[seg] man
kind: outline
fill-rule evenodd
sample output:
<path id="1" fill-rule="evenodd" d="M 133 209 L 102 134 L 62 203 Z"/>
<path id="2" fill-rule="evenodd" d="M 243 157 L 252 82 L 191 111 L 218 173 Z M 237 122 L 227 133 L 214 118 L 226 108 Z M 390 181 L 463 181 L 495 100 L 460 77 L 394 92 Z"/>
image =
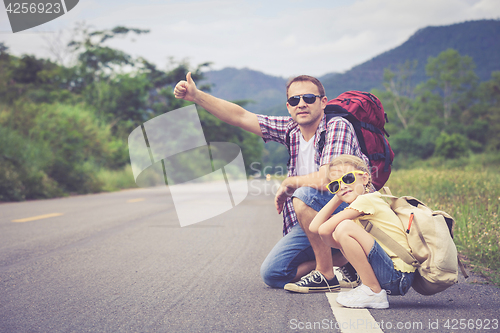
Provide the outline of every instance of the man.
<path id="1" fill-rule="evenodd" d="M 275 246 L 262 264 L 261 273 L 264 282 L 270 286 L 300 293 L 335 291 L 340 289 L 340 285 L 334 273 L 333 266 L 341 267 L 351 287 L 355 287 L 359 282 L 355 272 L 338 250 L 332 249 L 322 242 L 318 235 L 309 232 L 309 226 L 317 212 L 333 197 L 328 191 L 324 191 L 327 178 L 328 164 L 333 157 L 343 154 L 357 155 L 368 163 L 367 157 L 362 153 L 352 125 L 345 119 L 338 117 L 332 118 L 327 125 L 323 110 L 328 102 L 323 86 L 316 78 L 303 75 L 292 79 L 287 86 L 287 108 L 291 117 L 274 117 L 254 114 L 233 103 L 217 98 L 197 89 L 190 72 L 184 81 L 179 81 L 174 90 L 175 97 L 194 102 L 224 122 L 258 135 L 266 142 L 271 140 L 284 144 L 289 143 L 291 155 L 288 171 L 288 178 L 284 180 L 276 194 L 275 203 L 278 212 L 283 214 L 284 222 L 283 237 Z M 326 131 L 324 147 L 322 151 L 318 151 L 321 134 Z M 339 211 L 346 207 L 339 207 Z"/>

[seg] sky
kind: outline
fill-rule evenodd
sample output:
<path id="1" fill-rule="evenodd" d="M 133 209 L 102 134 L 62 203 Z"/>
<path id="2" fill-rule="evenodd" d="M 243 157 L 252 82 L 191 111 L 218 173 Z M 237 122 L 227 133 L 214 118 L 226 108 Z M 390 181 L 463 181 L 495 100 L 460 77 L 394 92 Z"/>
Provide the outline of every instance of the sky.
<path id="1" fill-rule="evenodd" d="M 10 53 L 17 55 L 28 54 L 55 59 L 57 55 L 67 64 L 72 63 L 63 46 L 75 36 L 73 30 L 77 24 L 84 24 L 95 30 L 111 29 L 116 26 L 144 29 L 149 29 L 151 33 L 109 41 L 109 46 L 120 49 L 136 57 L 142 57 L 164 69 L 171 67 L 169 58 L 178 61 L 186 60 L 194 67 L 201 63 L 212 62 L 211 68 L 215 70 L 226 67 L 247 68 L 286 78 L 302 74 L 317 76 L 333 72 L 343 72 L 403 43 L 420 28 L 458 23 L 470 20 L 489 19 L 500 19 L 500 0 L 328 0 L 315 1 L 289 0 L 268 1 L 256 0 L 80 0 L 76 7 L 57 19 L 22 32 L 12 33 L 5 8 L 0 3 L 0 41 L 9 47 Z"/>

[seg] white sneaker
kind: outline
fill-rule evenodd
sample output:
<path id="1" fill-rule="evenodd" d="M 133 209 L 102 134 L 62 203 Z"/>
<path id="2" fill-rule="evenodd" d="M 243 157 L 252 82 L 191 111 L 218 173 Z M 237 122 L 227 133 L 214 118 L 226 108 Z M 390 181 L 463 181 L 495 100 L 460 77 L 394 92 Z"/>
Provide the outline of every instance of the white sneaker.
<path id="1" fill-rule="evenodd" d="M 380 293 L 375 293 L 367 286 L 362 284 L 358 287 L 354 289 L 347 292 L 340 292 L 337 298 L 337 302 L 345 307 L 354 308 L 370 308 L 381 309 L 388 308 L 389 304 L 387 299 L 387 295 L 386 291 L 382 289 Z"/>

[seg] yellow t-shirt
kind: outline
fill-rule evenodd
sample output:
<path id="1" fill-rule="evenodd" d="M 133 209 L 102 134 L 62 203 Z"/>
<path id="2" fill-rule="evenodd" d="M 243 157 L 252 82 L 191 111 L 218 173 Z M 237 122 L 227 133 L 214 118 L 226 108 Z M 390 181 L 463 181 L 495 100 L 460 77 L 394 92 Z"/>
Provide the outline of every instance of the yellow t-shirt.
<path id="1" fill-rule="evenodd" d="M 411 252 L 403 226 L 401 222 L 389 205 L 389 204 L 382 199 L 379 191 L 358 196 L 350 205 L 348 208 L 354 209 L 365 215 L 363 215 L 356 219 L 356 223 L 360 224 L 359 219 L 364 220 L 368 220 L 383 231 L 390 237 L 410 252 Z M 380 245 L 393 261 L 394 268 L 402 272 L 414 272 L 416 269 L 412 266 L 406 263 L 401 259 L 381 242 L 374 237 Z"/>

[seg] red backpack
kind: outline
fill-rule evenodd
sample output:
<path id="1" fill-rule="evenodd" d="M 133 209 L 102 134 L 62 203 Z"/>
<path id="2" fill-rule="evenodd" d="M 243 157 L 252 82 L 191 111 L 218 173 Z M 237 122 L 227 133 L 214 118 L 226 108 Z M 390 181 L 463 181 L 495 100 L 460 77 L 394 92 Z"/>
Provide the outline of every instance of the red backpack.
<path id="1" fill-rule="evenodd" d="M 394 158 L 394 154 L 384 134 L 389 138 L 389 134 L 385 131 L 384 126 L 387 120 L 387 116 L 379 99 L 370 93 L 357 91 L 349 91 L 343 93 L 336 98 L 329 101 L 324 111 L 328 121 L 334 117 L 339 116 L 348 120 L 353 126 L 362 151 L 369 159 L 372 172 L 372 179 L 374 187 L 378 190 L 381 189 L 388 179 L 391 171 L 391 165 Z"/>

